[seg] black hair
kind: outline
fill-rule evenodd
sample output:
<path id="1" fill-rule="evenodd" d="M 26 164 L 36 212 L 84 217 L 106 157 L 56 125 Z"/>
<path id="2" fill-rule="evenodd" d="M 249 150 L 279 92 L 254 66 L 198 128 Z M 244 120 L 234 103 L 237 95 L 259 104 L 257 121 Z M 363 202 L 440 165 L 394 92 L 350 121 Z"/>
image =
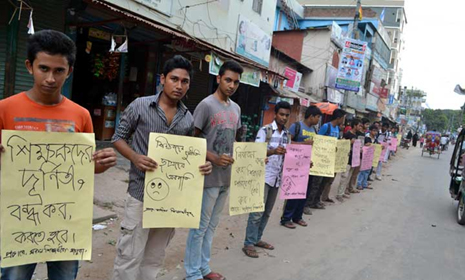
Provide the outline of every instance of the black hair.
<path id="1" fill-rule="evenodd" d="M 389 128 L 390 127 L 389 123 L 383 123 L 382 126 L 383 127 Z"/>
<path id="2" fill-rule="evenodd" d="M 223 76 L 226 71 L 229 70 L 233 72 L 237 73 L 241 76 L 243 72 L 244 71 L 242 66 L 238 63 L 236 61 L 230 60 L 225 62 L 224 62 L 219 71 L 219 76 Z"/>
<path id="3" fill-rule="evenodd" d="M 381 124 L 381 122 L 380 121 L 376 121 L 374 122 L 372 123 L 374 124 L 378 124 L 376 123 Z"/>
<path id="4" fill-rule="evenodd" d="M 334 120 L 344 117 L 346 114 L 347 113 L 343 110 L 341 109 L 338 109 L 334 110 L 332 117 L 332 120 Z"/>
<path id="5" fill-rule="evenodd" d="M 368 118 L 363 118 L 361 121 L 364 126 L 366 124 L 371 122 L 370 121 Z"/>
<path id="6" fill-rule="evenodd" d="M 321 109 L 314 105 L 312 105 L 308 107 L 305 113 L 305 119 L 309 118 L 311 116 L 321 116 L 322 114 Z"/>
<path id="7" fill-rule="evenodd" d="M 46 53 L 50 55 L 61 55 L 67 57 L 68 64 L 71 68 L 74 65 L 76 57 L 76 46 L 73 40 L 63 33 L 58 31 L 52 30 L 41 30 L 32 35 L 28 38 L 27 47 L 27 58 L 32 65 L 37 56 L 37 53 L 42 52 Z"/>
<path id="8" fill-rule="evenodd" d="M 189 74 L 189 75 L 192 80 L 193 74 L 193 67 L 191 62 L 184 57 L 180 55 L 177 55 L 172 58 L 166 61 L 163 68 L 163 74 L 165 77 L 171 72 L 176 69 L 182 69 L 186 70 Z"/>
<path id="9" fill-rule="evenodd" d="M 363 122 L 359 119 L 357 118 L 355 119 L 353 119 L 352 122 L 352 127 L 354 127 L 360 124 L 361 123 Z"/>
<path id="10" fill-rule="evenodd" d="M 278 113 L 280 109 L 286 109 L 291 110 L 291 106 L 290 103 L 289 103 L 285 101 L 279 101 L 281 102 L 277 103 L 274 109 L 276 114 Z"/>
<path id="11" fill-rule="evenodd" d="M 375 130 L 379 130 L 378 129 L 374 124 L 369 127 L 369 131 Z"/>

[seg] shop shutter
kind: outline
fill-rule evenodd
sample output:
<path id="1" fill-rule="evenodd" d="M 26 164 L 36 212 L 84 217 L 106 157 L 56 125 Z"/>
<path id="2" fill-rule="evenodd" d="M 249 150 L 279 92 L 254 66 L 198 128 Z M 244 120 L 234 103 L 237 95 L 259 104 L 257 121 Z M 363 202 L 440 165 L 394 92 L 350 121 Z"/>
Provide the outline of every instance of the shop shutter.
<path id="1" fill-rule="evenodd" d="M 194 69 L 194 75 L 193 80 L 190 86 L 187 96 L 184 101 L 185 104 L 192 113 L 198 104 L 206 97 L 212 93 L 210 86 L 210 79 L 215 78 L 208 73 L 209 64 L 204 61 L 194 60 L 192 62 Z M 203 71 L 200 71 L 199 67 L 199 63 L 203 63 L 202 68 Z"/>
<path id="2" fill-rule="evenodd" d="M 4 95 L 5 80 L 5 69 L 7 41 L 7 28 L 8 22 L 7 17 L 8 19 L 7 13 L 8 7 L 7 9 L 8 2 L 6 1 L 1 1 L 0 6 L 0 99 L 2 99 Z"/>
<path id="3" fill-rule="evenodd" d="M 46 29 L 51 29 L 63 32 L 65 25 L 65 8 L 68 1 L 58 0 L 51 0 L 45 1 L 33 0 L 29 2 L 34 9 L 33 16 L 35 31 Z M 27 26 L 29 18 L 29 11 L 24 11 L 21 15 L 17 46 L 16 68 L 15 81 L 15 88 L 14 92 L 17 93 L 30 89 L 33 85 L 33 81 L 32 77 L 28 72 L 24 65 L 27 54 L 27 40 L 29 36 Z"/>

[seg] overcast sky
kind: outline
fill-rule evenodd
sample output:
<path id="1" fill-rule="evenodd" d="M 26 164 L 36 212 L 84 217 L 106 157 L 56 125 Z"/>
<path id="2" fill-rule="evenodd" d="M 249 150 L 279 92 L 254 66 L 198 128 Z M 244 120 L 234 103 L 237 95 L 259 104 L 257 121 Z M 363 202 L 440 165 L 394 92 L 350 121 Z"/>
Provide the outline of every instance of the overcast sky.
<path id="1" fill-rule="evenodd" d="M 431 108 L 450 109 L 460 109 L 461 105 L 465 103 L 465 96 L 458 96 L 453 90 L 458 83 L 465 87 L 465 4 L 465 0 L 406 0 L 405 6 L 408 23 L 404 31 L 405 49 L 402 54 L 401 66 L 404 70 L 403 86 L 419 88 L 427 92 L 427 103 Z"/>

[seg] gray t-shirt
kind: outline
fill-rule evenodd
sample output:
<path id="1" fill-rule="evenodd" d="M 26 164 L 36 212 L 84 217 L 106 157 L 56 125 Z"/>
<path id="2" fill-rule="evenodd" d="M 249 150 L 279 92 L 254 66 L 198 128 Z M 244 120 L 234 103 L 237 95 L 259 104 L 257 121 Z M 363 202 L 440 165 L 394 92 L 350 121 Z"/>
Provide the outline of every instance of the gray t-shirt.
<path id="1" fill-rule="evenodd" d="M 241 109 L 236 103 L 231 100 L 229 105 L 223 104 L 212 94 L 199 103 L 194 112 L 194 126 L 202 131 L 201 136 L 207 140 L 207 150 L 218 155 L 227 154 L 233 157 L 233 144 L 235 140 L 237 130 L 241 127 L 240 114 L 241 116 Z M 213 187 L 230 186 L 231 166 L 225 168 L 213 165 L 213 169 L 211 174 L 205 177 L 205 188 Z"/>

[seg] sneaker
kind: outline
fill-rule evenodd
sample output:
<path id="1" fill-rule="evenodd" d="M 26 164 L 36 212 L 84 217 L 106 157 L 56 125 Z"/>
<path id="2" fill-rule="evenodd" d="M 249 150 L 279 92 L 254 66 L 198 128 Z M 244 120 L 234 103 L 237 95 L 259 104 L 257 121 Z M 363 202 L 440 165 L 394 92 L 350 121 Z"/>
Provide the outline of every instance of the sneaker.
<path id="1" fill-rule="evenodd" d="M 304 207 L 303 213 L 306 215 L 312 215 L 313 214 L 310 208 L 311 207 Z"/>
<path id="2" fill-rule="evenodd" d="M 325 210 L 325 206 L 320 204 L 315 204 L 317 205 L 313 205 L 308 208 L 317 209 L 323 210 L 324 208 Z M 305 209 L 304 210 L 305 212 Z"/>
<path id="3" fill-rule="evenodd" d="M 339 202 L 343 203 L 344 201 L 343 197 L 341 196 L 336 196 L 336 198 Z"/>
<path id="4" fill-rule="evenodd" d="M 373 181 L 373 179 L 369 177 L 367 180 L 368 181 Z"/>
<path id="5" fill-rule="evenodd" d="M 325 207 L 327 205 L 325 203 L 320 201 L 319 203 L 318 201 L 318 205 L 321 206 Z"/>
<path id="6" fill-rule="evenodd" d="M 379 181 L 382 181 L 382 178 L 377 176 L 374 178 Z"/>

